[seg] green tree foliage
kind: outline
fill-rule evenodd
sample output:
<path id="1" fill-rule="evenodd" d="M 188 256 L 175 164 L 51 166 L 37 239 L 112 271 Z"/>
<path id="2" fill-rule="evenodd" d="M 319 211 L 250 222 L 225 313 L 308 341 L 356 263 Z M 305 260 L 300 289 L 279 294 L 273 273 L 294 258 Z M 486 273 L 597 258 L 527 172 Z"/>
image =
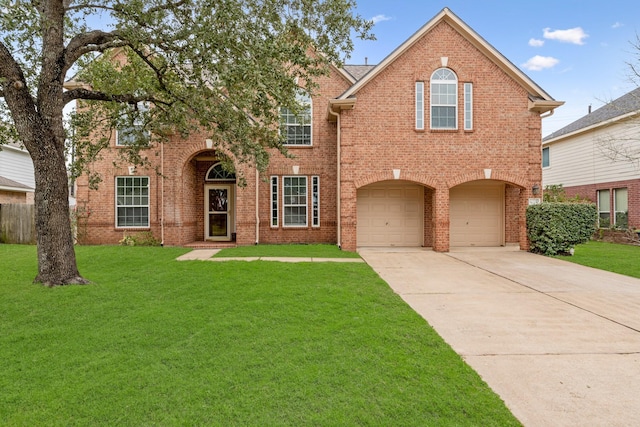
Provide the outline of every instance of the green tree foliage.
<path id="1" fill-rule="evenodd" d="M 279 105 L 297 111 L 296 94 L 301 84 L 313 92 L 318 77 L 327 72 L 332 64 L 339 64 L 353 48 L 352 34 L 368 38 L 372 23 L 353 13 L 354 0 L 54 0 L 0 0 L 0 139 L 20 140 L 31 154 L 36 172 L 36 217 L 39 269 L 36 281 L 49 285 L 86 282 L 77 271 L 68 211 L 65 145 L 67 137 L 63 121 L 63 108 L 74 101 L 81 101 L 88 107 L 73 117 L 74 176 L 81 173 L 89 162 L 97 158 L 114 128 L 122 124 L 140 124 L 142 135 L 151 135 L 160 143 L 170 131 L 185 135 L 197 129 L 207 132 L 217 148 L 224 148 L 238 162 L 250 162 L 263 170 L 268 163 L 268 148 L 282 148 L 277 128 Z M 144 163 L 137 149 L 150 143 L 143 140 L 126 152 L 133 163 Z M 99 137 L 88 138 L 90 131 Z"/>
<path id="2" fill-rule="evenodd" d="M 531 246 L 531 251 L 547 255 L 554 255 L 569 252 L 575 245 L 588 242 L 596 229 L 597 219 L 597 209 L 595 204 L 591 203 L 543 203 L 527 207 L 526 215 L 528 236 Z"/>

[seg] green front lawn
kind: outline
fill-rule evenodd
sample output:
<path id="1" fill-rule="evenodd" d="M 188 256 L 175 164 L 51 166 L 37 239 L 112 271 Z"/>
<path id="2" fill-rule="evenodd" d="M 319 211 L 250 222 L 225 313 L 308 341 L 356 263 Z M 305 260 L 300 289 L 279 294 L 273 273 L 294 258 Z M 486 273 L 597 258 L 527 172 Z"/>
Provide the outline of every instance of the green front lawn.
<path id="1" fill-rule="evenodd" d="M 34 246 L 0 245 L 0 425 L 23 426 L 248 426 L 331 426 L 520 425 L 501 401 L 421 317 L 411 310 L 365 263 L 311 263 L 174 261 L 185 249 L 150 247 L 77 247 L 80 270 L 94 284 L 48 289 L 30 282 L 36 274 L 36 250 Z"/>
<path id="2" fill-rule="evenodd" d="M 585 244 L 576 246 L 574 256 L 559 256 L 558 258 L 579 264 L 638 278 L 640 278 L 640 246 L 627 245 L 595 241 L 591 241 Z"/>

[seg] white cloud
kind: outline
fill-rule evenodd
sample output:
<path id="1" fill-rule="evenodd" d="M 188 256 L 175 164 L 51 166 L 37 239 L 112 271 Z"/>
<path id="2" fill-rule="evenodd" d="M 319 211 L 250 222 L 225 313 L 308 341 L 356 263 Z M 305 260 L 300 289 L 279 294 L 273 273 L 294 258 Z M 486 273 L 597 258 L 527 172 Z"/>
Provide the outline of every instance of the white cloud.
<path id="1" fill-rule="evenodd" d="M 528 46 L 537 47 L 541 47 L 545 44 L 544 40 L 537 39 L 533 38 L 531 38 L 528 43 L 530 45 Z"/>
<path id="2" fill-rule="evenodd" d="M 371 18 L 371 19 L 375 25 L 376 24 L 380 22 L 391 20 L 392 18 L 382 14 L 380 14 Z"/>
<path id="3" fill-rule="evenodd" d="M 540 71 L 547 68 L 551 68 L 560 62 L 558 59 L 551 57 L 545 57 L 537 55 L 528 60 L 527 62 L 521 65 L 526 69 L 533 71 Z"/>
<path id="4" fill-rule="evenodd" d="M 624 24 L 619 22 L 617 22 L 612 25 L 613 30 L 614 29 L 616 29 L 624 26 Z"/>
<path id="5" fill-rule="evenodd" d="M 548 28 L 543 29 L 543 37 L 547 39 L 556 40 L 563 42 L 581 45 L 585 44 L 584 43 L 584 39 L 588 37 L 588 36 L 581 27 L 571 28 L 573 29 L 561 30 L 551 30 Z"/>

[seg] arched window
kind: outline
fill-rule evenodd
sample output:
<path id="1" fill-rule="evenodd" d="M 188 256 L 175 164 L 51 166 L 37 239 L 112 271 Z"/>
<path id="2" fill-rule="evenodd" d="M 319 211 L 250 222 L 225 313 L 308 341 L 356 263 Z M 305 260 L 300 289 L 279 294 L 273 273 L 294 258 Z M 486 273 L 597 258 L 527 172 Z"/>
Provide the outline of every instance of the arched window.
<path id="1" fill-rule="evenodd" d="M 235 181 L 236 177 L 234 173 L 230 173 L 224 169 L 221 162 L 218 162 L 211 167 L 207 172 L 205 180 L 208 181 Z"/>
<path id="2" fill-rule="evenodd" d="M 300 92 L 297 97 L 300 107 L 297 113 L 287 108 L 282 107 L 280 111 L 281 119 L 281 125 L 282 133 L 285 139 L 284 144 L 295 146 L 308 146 L 312 145 L 312 104 L 311 97 L 305 92 Z"/>
<path id="3" fill-rule="evenodd" d="M 457 129 L 457 84 L 458 82 L 456 74 L 451 70 L 446 68 L 439 68 L 431 75 L 430 88 L 431 129 Z"/>

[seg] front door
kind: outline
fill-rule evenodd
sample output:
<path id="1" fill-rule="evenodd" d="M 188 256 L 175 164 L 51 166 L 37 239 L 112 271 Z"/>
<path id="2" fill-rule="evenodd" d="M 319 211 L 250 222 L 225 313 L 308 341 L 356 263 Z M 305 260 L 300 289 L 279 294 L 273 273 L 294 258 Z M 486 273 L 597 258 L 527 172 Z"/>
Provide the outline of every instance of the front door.
<path id="1" fill-rule="evenodd" d="M 205 240 L 218 240 L 227 241 L 231 240 L 231 236 L 233 224 L 233 199 L 232 195 L 233 187 L 229 185 L 222 184 L 218 185 L 205 185 Z"/>

